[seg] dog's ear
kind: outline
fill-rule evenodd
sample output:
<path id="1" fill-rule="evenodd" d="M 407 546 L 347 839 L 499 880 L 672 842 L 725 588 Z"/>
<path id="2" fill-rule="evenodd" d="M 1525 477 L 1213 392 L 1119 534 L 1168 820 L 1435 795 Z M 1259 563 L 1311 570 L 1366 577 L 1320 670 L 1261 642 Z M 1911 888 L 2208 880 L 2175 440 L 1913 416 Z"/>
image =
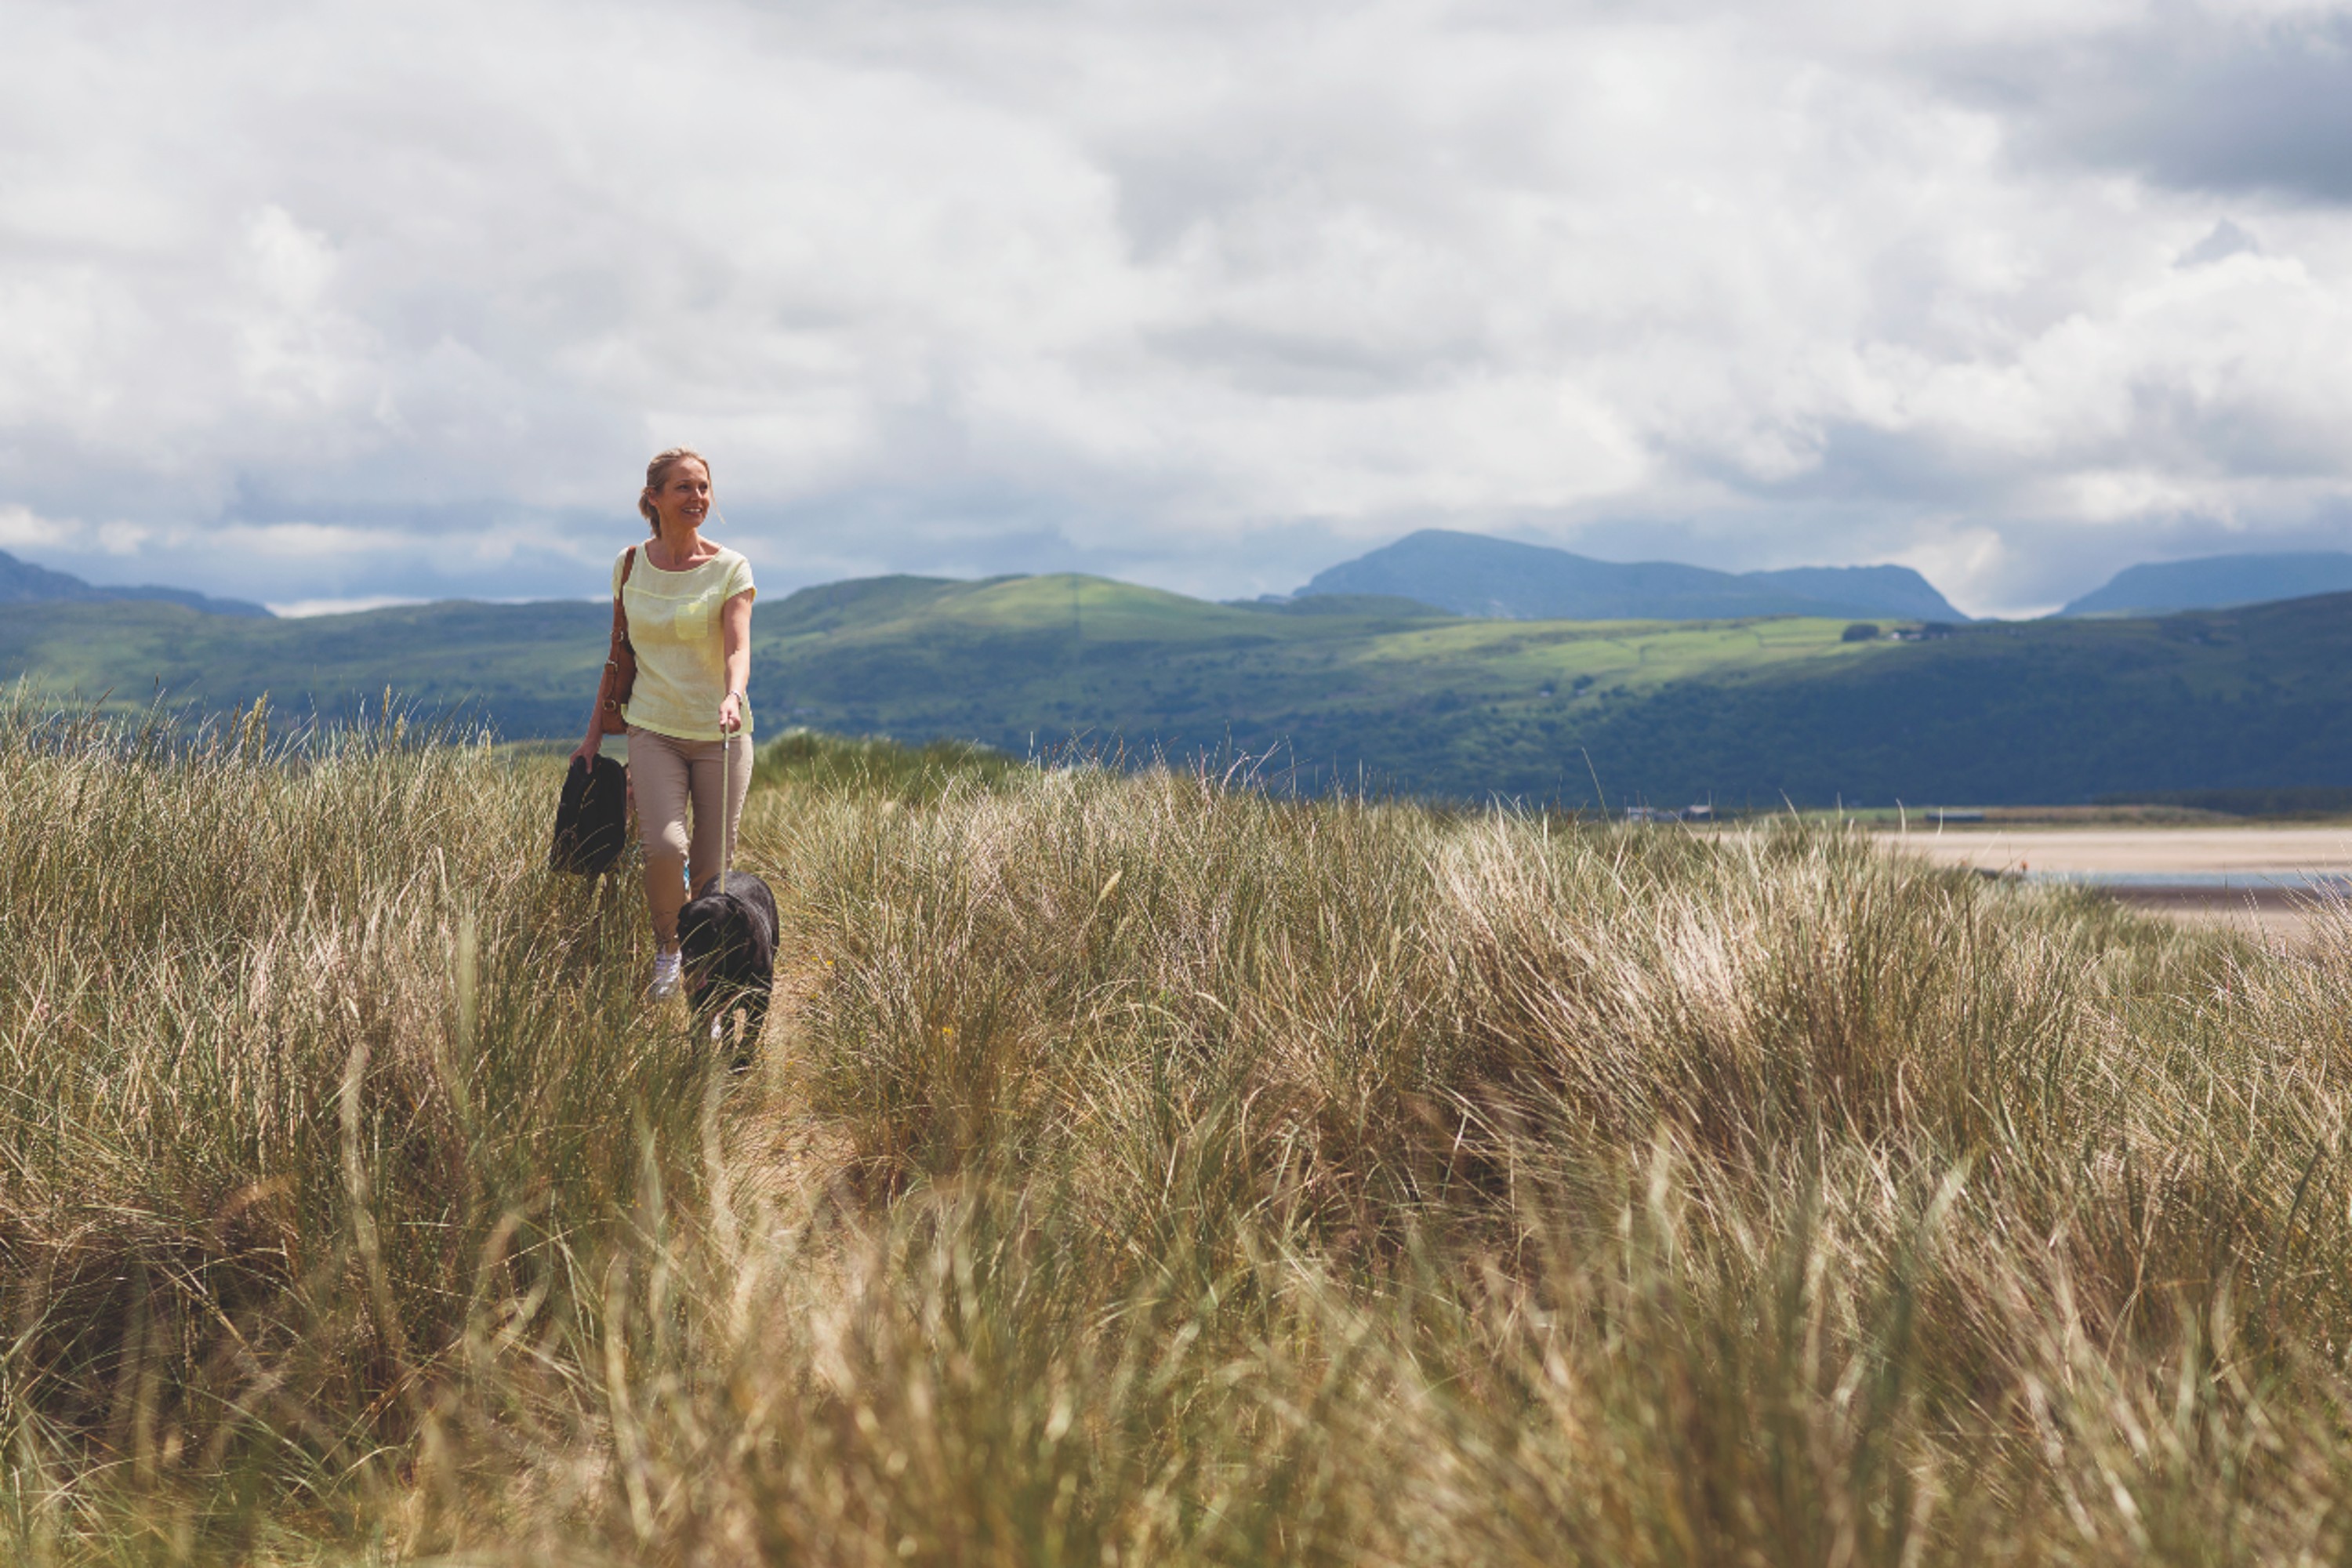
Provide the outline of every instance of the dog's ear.
<path id="1" fill-rule="evenodd" d="M 706 961 L 713 952 L 725 944 L 726 913 L 724 907 L 707 900 L 697 900 L 687 904 L 680 910 L 677 930 L 681 949 L 699 961 Z"/>
<path id="2" fill-rule="evenodd" d="M 775 900 L 772 892 L 764 880 L 754 876 L 746 876 L 742 900 L 753 921 L 765 933 L 771 950 L 778 934 L 779 920 Z"/>
<path id="3" fill-rule="evenodd" d="M 747 906 L 738 906 L 732 938 L 736 970 L 747 979 L 766 973 L 772 966 L 772 942 L 768 936 L 765 924 L 758 916 L 757 911 Z"/>

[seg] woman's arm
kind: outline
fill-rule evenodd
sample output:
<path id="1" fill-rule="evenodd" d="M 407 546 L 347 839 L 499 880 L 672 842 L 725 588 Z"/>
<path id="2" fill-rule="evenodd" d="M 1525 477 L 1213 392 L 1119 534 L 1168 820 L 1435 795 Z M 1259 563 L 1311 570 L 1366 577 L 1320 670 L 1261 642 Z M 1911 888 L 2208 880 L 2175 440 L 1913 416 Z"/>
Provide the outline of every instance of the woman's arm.
<path id="1" fill-rule="evenodd" d="M 721 618 L 726 690 L 719 708 L 719 726 L 723 733 L 732 733 L 741 727 L 741 707 L 746 699 L 750 663 L 749 637 L 754 593 L 747 589 L 730 597 L 722 606 Z"/>

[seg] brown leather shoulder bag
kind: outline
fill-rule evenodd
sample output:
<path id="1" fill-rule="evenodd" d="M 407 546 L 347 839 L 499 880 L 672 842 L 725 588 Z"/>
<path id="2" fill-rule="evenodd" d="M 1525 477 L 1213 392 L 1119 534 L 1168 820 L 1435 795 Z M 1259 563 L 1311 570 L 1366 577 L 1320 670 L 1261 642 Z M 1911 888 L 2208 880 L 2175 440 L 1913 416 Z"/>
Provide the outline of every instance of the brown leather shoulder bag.
<path id="1" fill-rule="evenodd" d="M 608 656 L 604 673 L 604 697 L 599 714 L 600 731 L 604 733 L 623 733 L 627 726 L 621 710 L 633 690 L 637 664 L 627 629 L 623 591 L 633 568 L 637 547 L 632 546 L 625 559 L 619 586 L 615 589 Z"/>

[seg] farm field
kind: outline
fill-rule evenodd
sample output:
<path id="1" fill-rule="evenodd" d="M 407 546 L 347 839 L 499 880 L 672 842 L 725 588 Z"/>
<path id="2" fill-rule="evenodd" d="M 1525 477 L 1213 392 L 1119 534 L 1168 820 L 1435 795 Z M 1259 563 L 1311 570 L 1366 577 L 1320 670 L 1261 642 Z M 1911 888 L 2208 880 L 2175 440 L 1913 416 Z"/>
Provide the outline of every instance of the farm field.
<path id="1" fill-rule="evenodd" d="M 992 754 L 788 737 L 763 748 L 740 858 L 779 889 L 784 933 L 777 1004 L 752 1071 L 730 1076 L 677 1008 L 642 1000 L 649 943 L 635 889 L 556 878 L 541 867 L 557 761 L 485 744 L 420 743 L 387 725 L 292 752 L 253 712 L 192 742 L 17 710 L 0 735 L 0 1562 L 201 1563 L 2037 1563 L 2332 1561 L 2352 1548 L 2351 940 L 2284 950 L 2149 918 L 2074 889 L 1981 879 L 1819 824 L 1720 836 L 1355 800 L 1282 802 L 1186 771 L 1034 770 Z"/>

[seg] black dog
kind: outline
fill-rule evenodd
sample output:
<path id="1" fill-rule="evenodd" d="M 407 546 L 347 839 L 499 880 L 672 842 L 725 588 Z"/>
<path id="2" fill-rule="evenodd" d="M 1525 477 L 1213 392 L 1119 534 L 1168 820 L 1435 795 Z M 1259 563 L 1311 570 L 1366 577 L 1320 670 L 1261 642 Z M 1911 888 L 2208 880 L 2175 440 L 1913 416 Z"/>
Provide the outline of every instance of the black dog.
<path id="1" fill-rule="evenodd" d="M 681 910 L 678 923 L 685 989 L 698 1026 L 716 1026 L 728 1014 L 741 1008 L 745 1016 L 733 1063 L 739 1069 L 749 1066 L 761 1030 L 772 991 L 778 922 L 776 905 L 771 889 L 761 879 L 746 871 L 730 871 L 722 893 L 714 877 Z"/>

